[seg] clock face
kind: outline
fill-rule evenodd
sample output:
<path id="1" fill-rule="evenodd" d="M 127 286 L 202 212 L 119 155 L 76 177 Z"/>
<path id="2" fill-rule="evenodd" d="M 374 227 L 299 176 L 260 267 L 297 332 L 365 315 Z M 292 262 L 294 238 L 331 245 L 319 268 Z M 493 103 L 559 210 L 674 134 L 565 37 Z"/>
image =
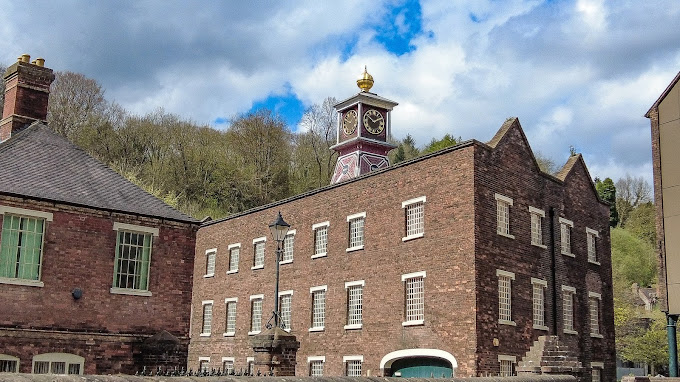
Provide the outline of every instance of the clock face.
<path id="1" fill-rule="evenodd" d="M 385 123 L 384 118 L 380 112 L 374 109 L 370 109 L 364 114 L 363 119 L 363 123 L 366 130 L 370 133 L 376 135 L 380 134 L 384 129 Z"/>
<path id="2" fill-rule="evenodd" d="M 343 130 L 346 135 L 350 135 L 354 133 L 356 129 L 358 122 L 358 118 L 356 110 L 351 110 L 344 114 L 343 123 Z"/>

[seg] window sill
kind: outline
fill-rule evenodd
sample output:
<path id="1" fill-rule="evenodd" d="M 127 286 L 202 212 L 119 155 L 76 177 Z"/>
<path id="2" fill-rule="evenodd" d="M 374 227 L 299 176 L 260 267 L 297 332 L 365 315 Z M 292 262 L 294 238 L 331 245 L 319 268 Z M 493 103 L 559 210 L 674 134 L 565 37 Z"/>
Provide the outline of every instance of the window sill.
<path id="1" fill-rule="evenodd" d="M 424 325 L 424 320 L 413 320 L 409 321 L 405 321 L 401 323 L 403 327 L 412 326 Z"/>
<path id="2" fill-rule="evenodd" d="M 345 325 L 344 328 L 346 330 L 351 330 L 362 329 L 362 324 L 352 324 L 350 325 Z"/>
<path id="3" fill-rule="evenodd" d="M 498 322 L 499 324 L 512 326 L 516 326 L 516 323 L 514 321 L 510 320 L 505 320 L 499 319 Z"/>
<path id="4" fill-rule="evenodd" d="M 109 290 L 111 294 L 117 294 L 126 295 L 139 296 L 148 297 L 152 296 L 152 292 L 145 290 L 132 289 L 120 288 L 113 287 Z"/>
<path id="5" fill-rule="evenodd" d="M 33 280 L 14 278 L 10 278 L 0 277 L 0 284 L 7 284 L 25 286 L 40 287 L 44 287 L 44 283 L 41 281 L 37 280 Z"/>
<path id="6" fill-rule="evenodd" d="M 326 252 L 317 254 L 311 256 L 311 259 L 313 259 L 325 257 L 327 256 L 327 253 Z"/>
<path id="7" fill-rule="evenodd" d="M 568 334 L 574 335 L 578 335 L 578 332 L 574 330 L 564 329 L 563 328 L 563 333 Z"/>
<path id="8" fill-rule="evenodd" d="M 249 336 L 256 335 L 261 333 L 261 331 L 249 331 L 248 334 Z"/>
<path id="9" fill-rule="evenodd" d="M 602 334 L 594 333 L 590 333 L 590 337 L 594 338 L 598 338 L 602 339 L 603 337 L 603 335 Z"/>
<path id="10" fill-rule="evenodd" d="M 238 273 L 238 269 L 234 270 L 230 270 L 225 273 L 227 274 L 234 274 Z"/>
<path id="11" fill-rule="evenodd" d="M 601 265 L 600 262 L 591 260 L 589 258 L 588 262 L 591 264 L 598 265 L 598 266 Z"/>
<path id="12" fill-rule="evenodd" d="M 323 327 L 313 327 L 308 329 L 309 332 L 319 332 L 324 331 L 325 328 Z"/>
<path id="13" fill-rule="evenodd" d="M 253 266 L 252 265 L 251 270 L 263 269 L 264 267 L 264 265 L 258 265 L 257 266 Z"/>
<path id="14" fill-rule="evenodd" d="M 286 260 L 282 261 L 279 262 L 280 265 L 289 264 L 293 263 L 293 261 L 291 258 L 290 260 Z"/>
<path id="15" fill-rule="evenodd" d="M 538 330 L 542 330 L 547 331 L 550 329 L 546 326 L 542 325 L 533 325 L 533 329 Z"/>
<path id="16" fill-rule="evenodd" d="M 214 277 L 214 273 L 212 274 L 207 274 L 202 277 L 206 278 L 209 278 Z"/>
<path id="17" fill-rule="evenodd" d="M 235 332 L 226 332 L 222 334 L 224 335 L 222 336 L 227 337 L 233 337 L 235 336 Z"/>
<path id="18" fill-rule="evenodd" d="M 357 246 L 349 248 L 346 249 L 346 253 L 351 252 L 359 250 L 363 250 L 364 249 L 364 245 L 359 245 L 361 246 Z"/>
<path id="19" fill-rule="evenodd" d="M 402 242 L 404 242 L 424 237 L 424 233 L 420 233 L 418 234 L 407 236 L 402 238 Z"/>
<path id="20" fill-rule="evenodd" d="M 497 233 L 498 235 L 506 237 L 511 239 L 515 239 L 515 236 L 513 235 L 500 232 L 497 231 Z"/>
<path id="21" fill-rule="evenodd" d="M 563 255 L 570 257 L 575 258 L 575 254 L 571 253 L 568 253 L 562 252 L 562 256 Z"/>
<path id="22" fill-rule="evenodd" d="M 547 246 L 542 244 L 534 243 L 532 242 L 531 244 L 534 246 L 544 249 L 547 249 Z"/>
<path id="23" fill-rule="evenodd" d="M 211 333 L 200 333 L 200 337 L 210 337 L 211 335 Z"/>

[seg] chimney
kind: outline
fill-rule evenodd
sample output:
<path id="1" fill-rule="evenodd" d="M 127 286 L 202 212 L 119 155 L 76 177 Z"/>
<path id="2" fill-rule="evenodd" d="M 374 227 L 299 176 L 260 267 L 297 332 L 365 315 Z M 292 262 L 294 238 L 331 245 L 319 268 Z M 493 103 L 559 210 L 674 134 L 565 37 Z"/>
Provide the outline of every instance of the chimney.
<path id="1" fill-rule="evenodd" d="M 16 132 L 36 121 L 46 123 L 47 112 L 50 86 L 55 77 L 52 69 L 44 67 L 44 59 L 39 58 L 31 62 L 28 53 L 19 57 L 17 62 L 9 67 L 4 74 L 5 88 L 5 94 L 2 117 L 0 121 L 0 142 L 7 140 Z"/>

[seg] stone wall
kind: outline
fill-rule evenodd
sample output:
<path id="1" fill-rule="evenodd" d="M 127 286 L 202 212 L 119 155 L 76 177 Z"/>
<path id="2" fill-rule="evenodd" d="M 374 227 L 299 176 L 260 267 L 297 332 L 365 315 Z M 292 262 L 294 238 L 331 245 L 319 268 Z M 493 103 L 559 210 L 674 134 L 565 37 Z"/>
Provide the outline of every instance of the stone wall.
<path id="1" fill-rule="evenodd" d="M 216 382 L 397 382 L 401 381 L 418 382 L 448 381 L 455 382 L 576 382 L 576 378 L 571 376 L 537 376 L 515 377 L 487 377 L 438 379 L 438 378 L 425 379 L 421 378 L 389 378 L 367 377 L 232 377 L 143 377 L 119 375 L 113 376 L 88 375 L 84 376 L 65 376 L 22 374 L 0 374 L 0 381 L 5 382 L 188 382 L 193 381 Z"/>

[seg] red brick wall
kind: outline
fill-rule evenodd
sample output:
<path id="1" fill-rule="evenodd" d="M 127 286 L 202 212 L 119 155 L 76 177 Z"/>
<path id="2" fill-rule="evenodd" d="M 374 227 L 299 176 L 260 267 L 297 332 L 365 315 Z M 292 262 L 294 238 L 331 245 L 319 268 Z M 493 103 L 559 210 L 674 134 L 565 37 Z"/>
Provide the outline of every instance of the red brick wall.
<path id="1" fill-rule="evenodd" d="M 454 355 L 458 362 L 457 376 L 474 375 L 475 346 L 474 323 L 474 286 L 473 236 L 472 163 L 473 150 L 470 146 L 463 149 L 329 189 L 252 213 L 201 228 L 197 236 L 192 335 L 188 366 L 196 370 L 199 356 L 209 356 L 213 367 L 219 367 L 222 357 L 235 357 L 235 369 L 245 368 L 246 357 L 253 355 L 248 340 L 250 320 L 250 294 L 264 294 L 263 322 L 268 319 L 273 308 L 275 270 L 274 243 L 267 228 L 280 209 L 284 218 L 296 230 L 294 263 L 281 265 L 280 290 L 294 290 L 292 301 L 292 332 L 302 344 L 297 354 L 297 375 L 306 375 L 308 371 L 307 356 L 326 356 L 325 375 L 344 374 L 342 357 L 346 355 L 364 355 L 363 372 L 378 376 L 382 357 L 392 351 L 408 348 L 432 348 L 444 350 Z M 425 270 L 425 325 L 403 328 L 404 290 L 400 275 Z M 425 195 L 425 237 L 403 243 L 404 213 L 401 202 Z M 344 282 L 365 280 L 363 295 L 363 329 L 345 331 L 347 303 Z M 310 332 L 311 306 L 310 287 L 327 285 L 325 332 Z M 348 230 L 347 215 L 366 211 L 364 250 L 346 253 Z M 328 257 L 313 259 L 313 224 L 330 220 Z M 225 323 L 225 298 L 238 297 L 236 337 L 223 338 Z M 251 270 L 253 255 L 252 239 L 267 235 L 265 269 Z M 214 300 L 212 336 L 200 337 L 202 309 L 201 300 Z M 227 275 L 228 257 L 227 245 L 241 242 L 239 273 Z M 217 247 L 216 272 L 213 278 L 204 278 L 206 262 L 205 250 Z"/>
<path id="2" fill-rule="evenodd" d="M 130 215 L 10 197 L 0 197 L 0 204 L 53 213 L 53 221 L 46 222 L 41 277 L 44 287 L 40 287 L 0 284 L 0 328 L 36 329 L 55 332 L 58 337 L 68 336 L 67 332 L 118 334 L 133 334 L 139 341 L 164 329 L 180 338 L 187 338 L 189 328 L 189 309 L 191 298 L 193 259 L 196 227 L 192 225 Z M 113 229 L 113 222 L 126 223 L 159 228 L 159 236 L 153 238 L 149 283 L 150 297 L 111 294 L 115 255 L 116 233 Z M 24 345 L 19 355 L 23 363 L 39 352 L 47 352 L 53 340 L 46 340 L 40 346 L 41 340 L 30 340 L 36 348 Z M 106 366 L 111 363 L 82 354 L 86 359 L 86 369 L 94 362 L 98 363 L 97 372 L 107 373 L 118 370 L 121 366 Z M 75 287 L 83 291 L 82 299 L 76 300 L 70 294 Z M 0 329 L 0 349 L 5 348 L 7 337 Z M 75 351 L 86 346 L 75 340 L 70 345 Z M 131 361 L 132 355 L 128 349 L 125 354 L 123 363 Z M 109 352 L 101 349 L 93 352 Z M 116 353 L 121 351 L 113 346 Z M 130 342 L 123 348 L 132 346 Z"/>
<path id="3" fill-rule="evenodd" d="M 220 367 L 221 357 L 235 357 L 235 369 L 245 368 L 245 358 L 252 355 L 247 334 L 250 323 L 250 294 L 264 294 L 263 321 L 267 320 L 273 307 L 274 271 L 274 246 L 267 227 L 279 210 L 296 231 L 294 263 L 281 266 L 281 290 L 294 290 L 292 332 L 302 344 L 298 354 L 297 376 L 308 374 L 307 356 L 326 356 L 324 375 L 343 375 L 343 355 L 364 355 L 363 374 L 379 375 L 381 358 L 395 349 L 432 348 L 450 352 L 458 362 L 456 377 L 499 373 L 498 354 L 515 355 L 519 362 L 539 335 L 553 333 L 533 329 L 531 276 L 546 280 L 546 325 L 552 326 L 552 283 L 549 210 L 554 209 L 556 255 L 558 334 L 567 341 L 585 367 L 590 367 L 591 354 L 598 354 L 593 360 L 606 362 L 604 377 L 613 381 L 614 357 L 608 207 L 599 201 L 581 159 L 569 161 L 573 168 L 564 181 L 539 172 L 518 121 L 493 148 L 478 142 L 350 182 L 259 209 L 201 228 L 197 236 L 192 335 L 189 353 L 189 366 L 196 369 L 199 357 L 211 357 L 212 367 Z M 415 327 L 402 327 L 404 300 L 402 274 L 425 270 L 425 325 Z M 346 296 L 344 282 L 364 279 L 364 329 L 343 331 L 346 314 Z M 404 212 L 400 202 L 425 195 L 425 237 L 404 243 Z M 498 325 L 498 268 L 515 273 L 512 289 L 512 312 L 516 326 Z M 311 301 L 309 287 L 328 284 L 325 332 L 309 333 Z M 562 335 L 561 285 L 574 286 L 577 291 L 575 315 L 577 335 Z M 346 253 L 348 230 L 346 216 L 366 211 L 365 249 Z M 510 215 L 513 240 L 496 234 L 496 192 L 513 199 Z M 587 291 L 602 293 L 601 327 L 604 339 L 590 338 Z M 313 250 L 312 223 L 329 222 L 329 256 L 310 260 Z M 545 249 L 530 245 L 530 205 L 544 210 L 543 228 Z M 559 216 L 574 221 L 572 248 L 575 258 L 560 255 Z M 225 298 L 238 297 L 236 337 L 224 338 Z M 253 255 L 252 239 L 267 235 L 266 262 L 263 270 L 251 270 Z M 586 227 L 599 230 L 598 250 L 602 265 L 587 263 Z M 202 300 L 214 300 L 212 335 L 201 338 Z M 241 242 L 241 256 L 238 274 L 226 274 L 228 263 L 227 245 Z M 206 261 L 205 250 L 217 247 L 216 276 L 204 279 Z"/>
<path id="4" fill-rule="evenodd" d="M 589 367 L 590 361 L 605 361 L 604 380 L 613 380 L 615 375 L 613 305 L 608 217 L 609 207 L 599 201 L 587 171 L 580 160 L 576 161 L 572 170 L 563 182 L 538 171 L 526 140 L 518 125 L 514 128 L 510 128 L 494 150 L 480 144 L 476 153 L 475 202 L 478 211 L 476 224 L 478 312 L 477 323 L 479 362 L 478 375 L 499 373 L 498 354 L 516 356 L 518 361 L 524 356 L 538 336 L 553 334 L 553 280 L 551 268 L 550 208 L 554 209 L 554 231 L 557 301 L 557 334 L 574 350 L 585 367 Z M 512 283 L 512 313 L 516 326 L 498 324 L 498 285 L 497 268 L 515 273 L 515 279 Z M 545 319 L 550 331 L 533 329 L 532 301 L 533 297 L 532 277 L 545 280 L 548 284 L 545 290 Z M 575 328 L 579 335 L 563 334 L 561 285 L 576 287 L 574 314 Z M 510 232 L 516 239 L 508 238 L 497 234 L 495 192 L 513 199 L 513 204 L 510 208 Z M 600 326 L 604 339 L 591 338 L 588 305 L 588 291 L 602 294 Z M 546 215 L 542 222 L 544 249 L 531 244 L 530 206 L 543 210 Z M 574 258 L 561 254 L 559 216 L 575 222 L 571 234 L 571 247 Z M 599 231 L 597 249 L 601 265 L 588 263 L 586 235 L 586 227 Z M 499 345 L 494 347 L 494 338 L 498 339 Z"/>

